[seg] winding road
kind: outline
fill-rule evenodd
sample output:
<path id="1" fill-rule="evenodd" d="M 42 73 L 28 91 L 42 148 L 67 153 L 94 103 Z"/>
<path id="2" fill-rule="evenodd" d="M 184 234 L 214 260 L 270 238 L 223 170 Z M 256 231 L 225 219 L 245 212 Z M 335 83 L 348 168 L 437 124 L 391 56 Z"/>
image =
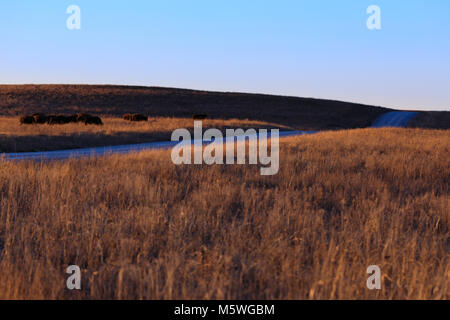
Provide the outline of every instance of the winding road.
<path id="1" fill-rule="evenodd" d="M 32 152 L 10 153 L 0 153 L 0 160 L 62 160 L 72 158 L 77 158 L 99 156 L 114 154 L 123 154 L 145 150 L 160 149 L 166 149 L 174 146 L 180 142 L 176 141 L 166 141 L 164 142 L 154 142 L 113 146 L 86 148 L 54 151 Z M 374 121 L 371 128 L 391 127 L 405 127 L 410 120 L 418 113 L 416 112 L 409 112 L 396 111 L 383 114 Z M 313 134 L 320 131 L 283 131 L 279 132 L 279 137 L 297 136 L 307 134 Z M 203 144 L 207 144 L 212 141 L 202 141 Z M 224 142 L 230 142 L 228 138 L 224 138 Z M 193 140 L 187 143 L 193 143 L 197 141 Z M 258 137 L 255 134 L 251 139 Z"/>
<path id="2" fill-rule="evenodd" d="M 406 126 L 411 119 L 417 115 L 417 112 L 395 111 L 393 112 L 389 112 L 384 114 L 379 117 L 373 122 L 371 126 L 372 128 L 393 127 L 406 127 Z"/>

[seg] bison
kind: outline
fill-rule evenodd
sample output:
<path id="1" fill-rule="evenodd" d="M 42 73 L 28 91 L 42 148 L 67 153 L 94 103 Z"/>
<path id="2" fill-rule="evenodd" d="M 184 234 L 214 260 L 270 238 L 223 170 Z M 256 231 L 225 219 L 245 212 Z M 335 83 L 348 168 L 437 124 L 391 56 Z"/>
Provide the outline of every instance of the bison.
<path id="1" fill-rule="evenodd" d="M 130 121 L 148 121 L 148 116 L 147 116 L 140 114 L 133 114 L 132 116 L 132 120 Z"/>
<path id="2" fill-rule="evenodd" d="M 34 118 L 33 116 L 25 115 L 23 116 L 21 116 L 19 120 L 20 124 L 34 124 L 35 122 Z"/>
<path id="3" fill-rule="evenodd" d="M 57 116 L 52 114 L 50 115 L 48 115 L 47 118 L 47 124 L 53 124 L 53 119 Z"/>
<path id="4" fill-rule="evenodd" d="M 48 115 L 48 119 L 47 123 L 51 125 L 56 124 L 66 124 L 70 122 L 70 120 L 68 116 L 62 115 L 50 115 L 49 117 Z"/>
<path id="5" fill-rule="evenodd" d="M 83 122 L 83 124 L 86 120 L 87 119 L 92 117 L 92 115 L 83 113 L 78 113 L 76 116 L 76 121 L 79 122 Z"/>
<path id="6" fill-rule="evenodd" d="M 127 113 L 129 114 L 124 114 L 123 117 L 124 121 L 125 120 L 131 121 L 132 119 L 132 114 Z"/>
<path id="7" fill-rule="evenodd" d="M 86 124 L 84 125 L 92 124 L 99 125 L 103 125 L 103 123 L 100 117 L 96 116 L 92 116 L 85 118 L 84 122 Z"/>
<path id="8" fill-rule="evenodd" d="M 77 116 L 75 113 L 74 115 L 66 116 L 66 119 L 68 123 L 74 123 L 78 122 L 77 120 Z"/>
<path id="9" fill-rule="evenodd" d="M 21 124 L 32 124 L 37 123 L 41 124 L 46 123 L 50 125 L 61 124 L 73 123 L 80 122 L 87 124 L 91 124 L 102 125 L 102 121 L 99 117 L 81 113 L 80 114 L 66 115 L 47 115 L 39 113 L 36 113 L 32 115 L 25 115 L 19 118 Z"/>
<path id="10" fill-rule="evenodd" d="M 34 123 L 41 124 L 47 123 L 47 116 L 44 114 L 40 113 L 36 113 L 32 115 L 33 119 L 34 119 Z"/>
<path id="11" fill-rule="evenodd" d="M 147 116 L 140 114 L 125 114 L 123 117 L 124 120 L 133 121 L 148 121 L 148 116 Z"/>

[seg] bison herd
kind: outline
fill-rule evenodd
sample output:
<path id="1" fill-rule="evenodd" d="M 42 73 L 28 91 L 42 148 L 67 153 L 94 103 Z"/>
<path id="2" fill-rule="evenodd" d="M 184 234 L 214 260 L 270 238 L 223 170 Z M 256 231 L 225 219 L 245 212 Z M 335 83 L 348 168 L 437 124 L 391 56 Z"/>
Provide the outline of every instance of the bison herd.
<path id="1" fill-rule="evenodd" d="M 21 116 L 19 120 L 21 124 L 44 124 L 46 123 L 50 125 L 56 124 L 79 123 L 99 125 L 104 125 L 100 117 L 87 114 L 81 113 L 70 115 L 46 115 L 42 113 L 36 113 L 34 114 Z M 122 116 L 124 120 L 136 122 L 137 121 L 148 121 L 148 116 L 140 114 L 126 114 Z M 208 115 L 200 114 L 194 114 L 193 117 L 194 120 L 199 120 L 206 119 Z"/>
<path id="2" fill-rule="evenodd" d="M 37 114 L 21 116 L 19 120 L 21 124 L 47 124 L 51 125 L 58 124 L 79 123 L 83 123 L 86 125 L 91 124 L 100 125 L 104 125 L 100 117 L 87 114 L 81 113 L 70 115 L 47 115 L 40 113 L 35 113 Z"/>
<path id="3" fill-rule="evenodd" d="M 133 121 L 148 121 L 148 116 L 147 116 L 140 114 L 127 114 L 123 115 L 123 117 L 124 120 Z"/>

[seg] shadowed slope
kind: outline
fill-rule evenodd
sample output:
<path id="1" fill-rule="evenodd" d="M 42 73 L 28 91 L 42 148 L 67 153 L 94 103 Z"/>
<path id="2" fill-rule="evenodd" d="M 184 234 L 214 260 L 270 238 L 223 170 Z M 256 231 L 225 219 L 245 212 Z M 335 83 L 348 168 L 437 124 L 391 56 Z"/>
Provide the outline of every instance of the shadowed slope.
<path id="1" fill-rule="evenodd" d="M 54 113 L 88 112 L 96 114 L 120 116 L 126 113 L 141 113 L 153 116 L 190 117 L 194 114 L 205 114 L 213 118 L 228 118 L 263 120 L 290 126 L 294 129 L 315 130 L 368 127 L 375 118 L 389 109 L 352 103 L 328 100 L 257 94 L 213 92 L 168 88 L 153 87 L 66 85 L 0 85 L 0 115 L 16 115 L 35 112 Z"/>
<path id="2" fill-rule="evenodd" d="M 373 122 L 371 126 L 372 128 L 395 127 L 407 127 L 410 120 L 417 116 L 418 112 L 395 111 L 393 112 L 389 112 L 381 115 Z"/>

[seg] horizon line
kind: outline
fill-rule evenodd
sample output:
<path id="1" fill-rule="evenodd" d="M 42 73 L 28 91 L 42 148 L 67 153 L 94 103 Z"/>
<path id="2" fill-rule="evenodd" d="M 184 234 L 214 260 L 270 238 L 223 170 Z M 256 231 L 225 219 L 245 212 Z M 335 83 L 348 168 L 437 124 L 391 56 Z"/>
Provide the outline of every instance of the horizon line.
<path id="1" fill-rule="evenodd" d="M 166 86 L 152 85 L 134 84 L 112 83 L 0 83 L 0 86 L 74 86 L 99 86 L 122 87 L 149 88 L 172 89 L 179 90 L 204 92 L 230 94 L 239 94 L 258 95 L 279 97 L 303 99 L 324 100 L 345 103 L 349 103 L 364 106 L 378 107 L 380 108 L 404 111 L 418 111 L 441 112 L 450 112 L 450 107 L 443 107 L 443 109 L 431 110 L 425 107 L 413 108 L 403 108 L 395 105 L 387 106 L 352 100 L 344 100 L 337 98 L 322 98 L 307 96 L 303 96 L 288 94 L 269 92 L 271 93 L 265 93 L 257 91 L 240 91 L 228 90 L 208 89 L 188 88 L 184 87 Z"/>

